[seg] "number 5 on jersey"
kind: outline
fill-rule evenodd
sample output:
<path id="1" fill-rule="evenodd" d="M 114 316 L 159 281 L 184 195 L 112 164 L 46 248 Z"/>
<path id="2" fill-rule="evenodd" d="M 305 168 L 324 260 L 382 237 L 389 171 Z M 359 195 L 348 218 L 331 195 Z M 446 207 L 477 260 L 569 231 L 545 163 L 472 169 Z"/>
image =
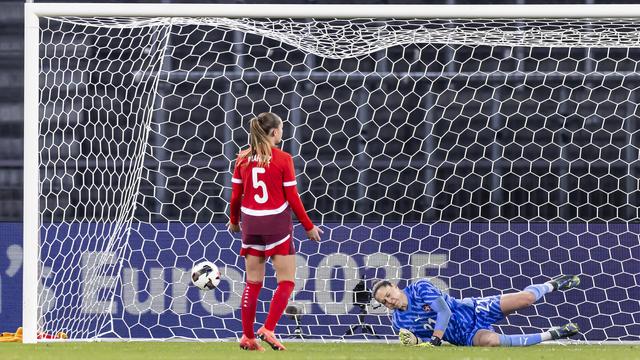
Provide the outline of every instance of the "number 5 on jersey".
<path id="1" fill-rule="evenodd" d="M 255 189 L 260 188 L 262 191 L 262 195 L 255 194 L 254 197 L 255 201 L 260 204 L 264 204 L 268 199 L 267 187 L 265 182 L 258 179 L 258 174 L 263 174 L 267 171 L 263 168 L 259 167 L 253 167 L 252 170 L 252 184 Z"/>

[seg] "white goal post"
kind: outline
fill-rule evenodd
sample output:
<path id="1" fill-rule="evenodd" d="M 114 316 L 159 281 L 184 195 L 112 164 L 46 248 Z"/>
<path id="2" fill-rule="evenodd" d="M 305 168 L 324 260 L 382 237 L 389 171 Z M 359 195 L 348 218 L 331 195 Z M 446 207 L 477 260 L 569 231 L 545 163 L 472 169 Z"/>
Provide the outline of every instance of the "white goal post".
<path id="1" fill-rule="evenodd" d="M 358 325 L 358 310 L 349 299 L 360 277 L 386 277 L 403 281 L 426 276 L 458 296 L 484 296 L 521 288 L 526 282 L 573 270 L 585 274 L 587 288 L 539 307 L 506 325 L 508 332 L 541 329 L 563 318 L 580 318 L 589 328 L 584 341 L 637 340 L 638 280 L 631 268 L 638 265 L 638 149 L 640 145 L 637 72 L 640 55 L 640 5 L 362 5 L 122 4 L 25 3 L 23 342 L 36 343 L 38 332 L 71 331 L 70 338 L 231 338 L 238 325 L 232 300 L 242 279 L 241 266 L 226 263 L 239 242 L 221 233 L 228 208 L 218 208 L 228 198 L 231 158 L 247 141 L 241 124 L 252 111 L 292 112 L 290 148 L 305 188 L 298 188 L 315 221 L 330 224 L 326 248 L 304 248 L 299 259 L 300 281 L 293 299 L 312 320 L 302 325 L 322 339 L 345 337 L 326 328 L 324 317 L 335 313 L 344 326 Z M 187 263 L 211 252 L 227 272 L 228 285 L 214 298 L 196 298 L 180 276 Z M 392 335 L 386 315 L 378 309 L 369 314 L 384 337 Z M 202 31 L 201 45 L 210 49 L 180 49 L 179 39 L 193 40 Z M 223 153 L 211 154 L 202 128 L 225 138 L 212 146 Z M 117 58 L 118 45 L 145 59 Z M 59 278 L 69 282 L 69 298 L 51 282 Z M 208 122 L 213 115 L 233 118 L 232 124 Z M 87 55 L 88 50 L 105 53 L 107 64 Z M 227 90 L 208 92 L 222 77 Z M 90 269 L 99 273 L 89 285 L 83 284 Z M 199 171 L 214 179 L 210 192 Z M 70 90 L 80 81 L 94 90 Z M 208 171 L 204 165 L 215 163 L 225 170 Z M 254 86 L 265 98 L 252 98 Z M 180 123 L 191 116 L 203 122 Z M 73 67 L 82 62 L 98 69 Z M 214 40 L 208 32 L 219 32 L 222 38 Z M 203 236 L 214 238 L 215 251 Z M 141 114 L 125 111 L 139 105 Z M 182 189 L 170 188 L 176 177 Z M 279 61 L 263 62 L 275 53 Z M 199 304 L 197 317 L 188 315 Z M 91 248 L 91 255 L 75 254 Z"/>

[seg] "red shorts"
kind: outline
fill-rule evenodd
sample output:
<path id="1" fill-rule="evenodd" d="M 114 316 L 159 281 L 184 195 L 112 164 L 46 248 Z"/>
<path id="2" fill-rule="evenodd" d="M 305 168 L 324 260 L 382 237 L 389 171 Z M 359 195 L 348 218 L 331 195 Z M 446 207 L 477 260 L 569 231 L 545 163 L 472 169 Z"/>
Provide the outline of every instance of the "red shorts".
<path id="1" fill-rule="evenodd" d="M 275 255 L 295 255 L 295 250 L 292 233 L 289 233 L 277 235 L 245 235 L 243 232 L 242 237 L 242 247 L 240 253 L 241 256 L 250 255 L 262 257 L 269 257 Z"/>

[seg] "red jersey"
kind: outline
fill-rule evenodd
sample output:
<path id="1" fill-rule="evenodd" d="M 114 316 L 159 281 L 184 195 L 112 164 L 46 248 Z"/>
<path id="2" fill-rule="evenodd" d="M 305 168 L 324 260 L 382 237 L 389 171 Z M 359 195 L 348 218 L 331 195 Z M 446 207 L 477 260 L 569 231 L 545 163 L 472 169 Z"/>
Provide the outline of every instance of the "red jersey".
<path id="1" fill-rule="evenodd" d="M 232 189 L 230 222 L 234 224 L 238 223 L 241 212 L 242 214 L 242 231 L 246 234 L 281 234 L 291 231 L 291 208 L 307 231 L 312 229 L 313 225 L 306 213 L 297 192 L 295 174 L 291 155 L 277 148 L 272 148 L 272 155 L 269 165 L 260 166 L 257 160 L 247 158 L 237 159 L 232 179 Z"/>

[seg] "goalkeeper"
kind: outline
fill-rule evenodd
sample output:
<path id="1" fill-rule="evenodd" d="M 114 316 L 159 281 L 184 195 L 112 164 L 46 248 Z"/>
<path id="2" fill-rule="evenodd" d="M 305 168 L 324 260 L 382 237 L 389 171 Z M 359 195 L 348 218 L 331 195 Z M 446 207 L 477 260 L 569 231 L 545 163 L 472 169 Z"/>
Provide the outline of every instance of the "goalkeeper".
<path id="1" fill-rule="evenodd" d="M 496 333 L 492 326 L 510 314 L 533 304 L 548 292 L 559 290 L 567 290 L 579 285 L 580 281 L 578 276 L 564 275 L 544 283 L 529 286 L 520 292 L 481 298 L 465 298 L 460 300 L 443 293 L 426 279 L 421 279 L 402 290 L 387 280 L 380 281 L 373 286 L 372 293 L 377 301 L 393 311 L 392 322 L 395 329 L 400 331 L 400 340 L 404 345 L 439 346 L 443 340 L 457 346 L 529 346 L 545 341 L 566 338 L 577 334 L 579 329 L 576 323 L 569 323 L 563 326 L 552 328 L 542 333 L 519 335 L 505 335 Z"/>

